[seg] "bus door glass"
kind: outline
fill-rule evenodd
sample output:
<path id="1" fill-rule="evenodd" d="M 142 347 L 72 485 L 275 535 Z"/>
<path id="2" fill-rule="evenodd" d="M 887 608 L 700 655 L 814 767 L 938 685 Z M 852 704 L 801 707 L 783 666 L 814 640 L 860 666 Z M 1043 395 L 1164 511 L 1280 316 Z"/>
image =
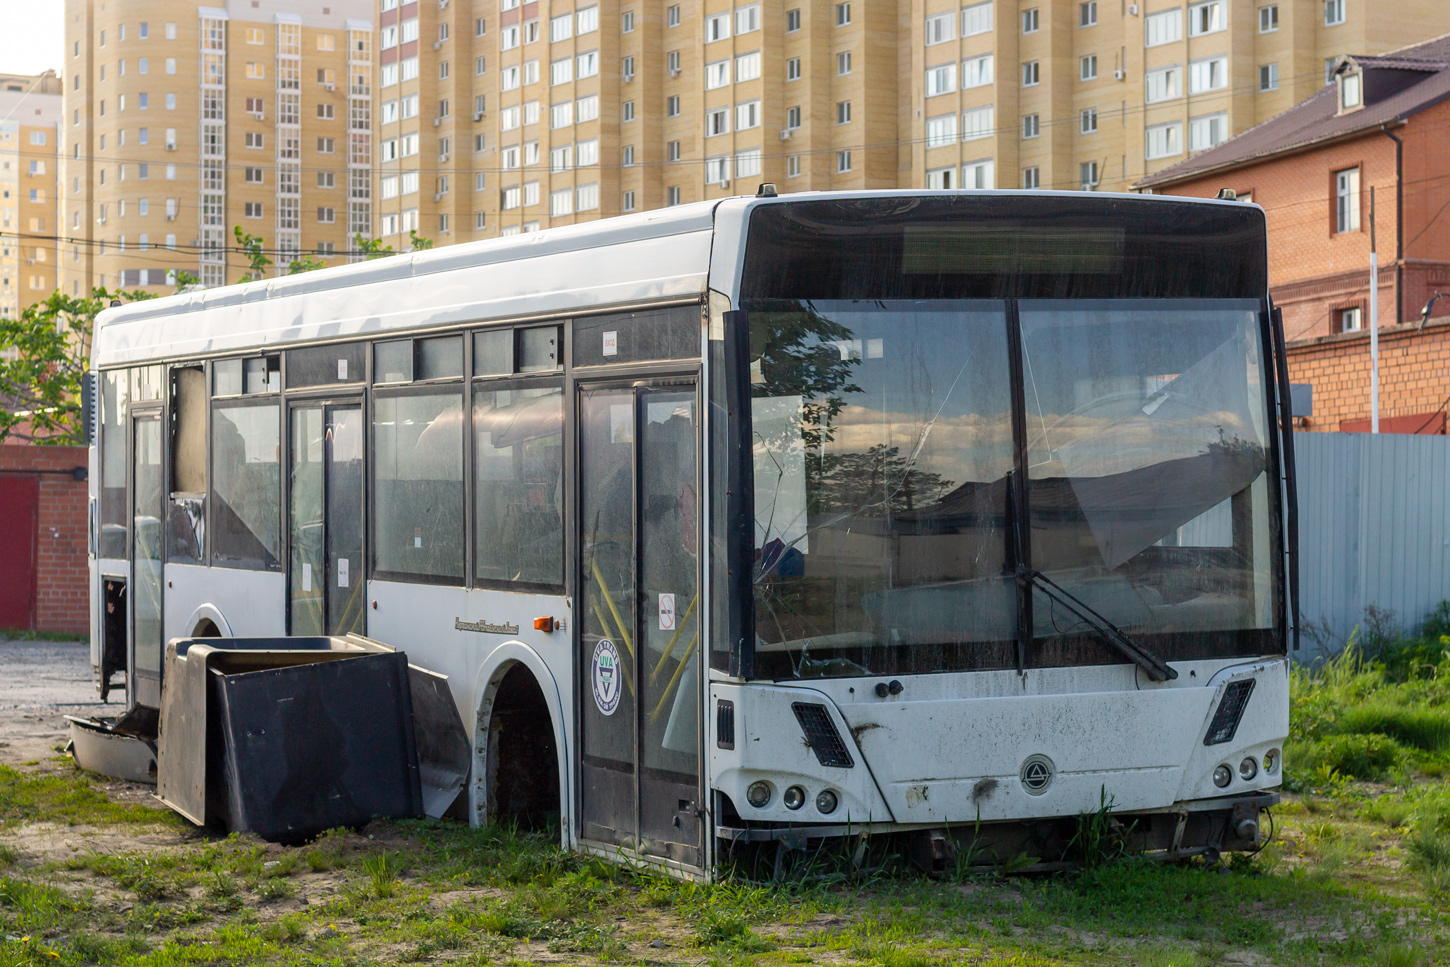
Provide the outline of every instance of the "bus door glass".
<path id="1" fill-rule="evenodd" d="M 581 390 L 579 405 L 581 506 L 581 635 L 582 777 L 581 832 L 586 839 L 631 847 L 641 852 L 698 867 L 701 861 L 699 723 L 700 625 L 698 531 L 697 394 L 692 380 Z"/>
<path id="2" fill-rule="evenodd" d="M 289 573 L 290 633 L 294 635 L 339 635 L 365 632 L 365 600 L 362 546 L 363 522 L 363 454 L 365 430 L 361 403 L 350 402 L 338 404 L 296 405 L 291 410 L 291 439 L 289 519 L 290 568 Z"/>
<path id="3" fill-rule="evenodd" d="M 133 613 L 131 669 L 133 679 L 132 702 L 159 708 L 163 642 L 162 609 L 164 550 L 165 491 L 162 454 L 162 427 L 159 414 L 153 413 L 134 417 L 133 434 L 132 577 L 130 591 Z"/>

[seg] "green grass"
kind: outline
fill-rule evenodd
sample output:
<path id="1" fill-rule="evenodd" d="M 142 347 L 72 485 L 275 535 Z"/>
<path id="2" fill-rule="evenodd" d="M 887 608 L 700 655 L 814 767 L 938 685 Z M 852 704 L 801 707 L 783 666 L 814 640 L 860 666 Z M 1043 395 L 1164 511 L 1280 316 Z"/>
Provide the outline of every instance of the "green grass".
<path id="1" fill-rule="evenodd" d="M 33 775 L 0 764 L 0 826 L 41 820 L 68 825 L 99 824 L 158 825 L 180 830 L 189 828 L 185 821 L 170 810 L 110 801 L 85 775 L 78 771 L 68 775 Z"/>

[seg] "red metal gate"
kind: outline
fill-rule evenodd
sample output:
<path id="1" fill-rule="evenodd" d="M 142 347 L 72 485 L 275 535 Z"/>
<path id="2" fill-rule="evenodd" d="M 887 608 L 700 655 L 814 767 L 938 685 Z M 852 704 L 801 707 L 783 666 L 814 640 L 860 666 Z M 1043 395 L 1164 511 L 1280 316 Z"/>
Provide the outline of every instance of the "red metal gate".
<path id="1" fill-rule="evenodd" d="M 39 482 L 38 477 L 0 475 L 0 629 L 33 630 L 35 618 L 36 584 L 36 538 L 38 522 Z"/>

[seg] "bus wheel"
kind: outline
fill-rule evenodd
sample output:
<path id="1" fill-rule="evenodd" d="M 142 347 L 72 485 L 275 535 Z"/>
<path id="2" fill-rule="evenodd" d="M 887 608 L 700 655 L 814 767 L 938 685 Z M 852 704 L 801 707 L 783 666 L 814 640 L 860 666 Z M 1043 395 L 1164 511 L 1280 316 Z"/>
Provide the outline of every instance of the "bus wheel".
<path id="1" fill-rule="evenodd" d="M 560 791 L 557 749 L 549 708 L 534 676 L 525 665 L 517 663 L 507 672 L 499 683 L 489 721 L 488 756 L 490 764 L 488 798 L 490 823 L 506 823 L 527 830 L 542 830 L 557 825 L 560 815 Z"/>
<path id="2" fill-rule="evenodd" d="M 221 632 L 213 621 L 209 619 L 204 619 L 197 624 L 190 637 L 195 638 L 221 637 Z"/>

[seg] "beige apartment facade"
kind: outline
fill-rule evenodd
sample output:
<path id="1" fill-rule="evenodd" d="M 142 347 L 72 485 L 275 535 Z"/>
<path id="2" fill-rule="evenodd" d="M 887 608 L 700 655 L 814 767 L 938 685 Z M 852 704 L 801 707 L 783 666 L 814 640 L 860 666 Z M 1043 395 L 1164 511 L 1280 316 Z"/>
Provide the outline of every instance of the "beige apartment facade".
<path id="1" fill-rule="evenodd" d="M 16 317 L 29 305 L 49 297 L 56 285 L 57 166 L 61 101 L 60 80 L 52 70 L 39 75 L 0 74 L 0 165 L 0 317 Z"/>
<path id="2" fill-rule="evenodd" d="M 785 0 L 750 2 L 639 0 L 413 0 L 378 0 L 376 233 L 397 251 L 410 247 L 410 230 L 441 245 L 745 192 L 768 180 L 784 191 L 908 187 L 1023 187 L 1116 190 L 1285 110 L 1325 83 L 1327 69 L 1342 53 L 1387 51 L 1450 30 L 1450 2 L 1404 0 L 1372 10 L 1364 0 L 1217 0 L 1129 3 L 1124 0 L 990 0 L 986 2 Z"/>
<path id="3" fill-rule="evenodd" d="M 260 239 L 278 274 L 306 254 L 333 265 L 355 257 L 354 235 L 371 236 L 372 0 L 244 0 L 210 6 L 179 0 L 67 0 L 62 133 L 60 287 L 77 294 L 99 286 L 169 291 L 184 273 L 207 287 L 233 282 L 247 270 L 247 259 L 235 250 L 234 227 Z"/>

